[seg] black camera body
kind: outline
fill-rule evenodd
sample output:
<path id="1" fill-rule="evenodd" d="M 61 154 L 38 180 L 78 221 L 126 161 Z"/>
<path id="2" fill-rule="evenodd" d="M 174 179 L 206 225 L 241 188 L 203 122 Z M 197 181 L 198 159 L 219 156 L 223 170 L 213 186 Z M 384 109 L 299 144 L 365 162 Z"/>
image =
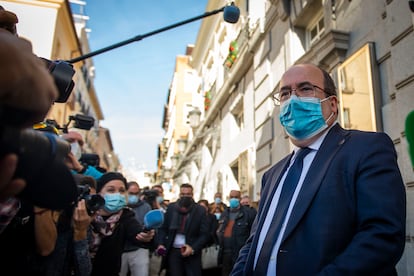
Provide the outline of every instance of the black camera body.
<path id="1" fill-rule="evenodd" d="M 153 189 L 147 189 L 142 192 L 142 193 L 146 202 L 152 206 L 152 205 L 156 200 L 159 194 L 157 190 Z"/>
<path id="2" fill-rule="evenodd" d="M 37 206 L 52 209 L 63 209 L 72 203 L 76 198 L 77 192 L 75 182 L 72 175 L 64 162 L 65 158 L 70 151 L 70 144 L 55 134 L 31 129 L 23 129 L 6 124 L 1 126 L 0 133 L 0 157 L 12 153 L 18 155 L 18 162 L 14 178 L 23 178 L 26 182 L 26 187 L 18 196 L 27 199 Z"/>
<path id="3" fill-rule="evenodd" d="M 81 185 L 77 185 L 78 192 L 78 201 L 84 199 L 85 201 L 86 208 L 89 216 L 93 215 L 94 213 L 100 209 L 105 205 L 105 201 L 103 197 L 101 195 L 97 194 L 90 194 L 91 189 L 89 185 L 85 184 Z"/>

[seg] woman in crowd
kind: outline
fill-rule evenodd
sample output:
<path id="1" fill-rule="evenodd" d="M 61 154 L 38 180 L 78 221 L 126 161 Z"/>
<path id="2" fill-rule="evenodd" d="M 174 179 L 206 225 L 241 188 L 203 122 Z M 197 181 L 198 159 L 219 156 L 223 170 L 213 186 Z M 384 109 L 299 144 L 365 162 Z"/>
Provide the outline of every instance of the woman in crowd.
<path id="1" fill-rule="evenodd" d="M 118 275 L 120 270 L 121 262 L 121 257 L 124 247 L 125 240 L 129 240 L 143 248 L 149 247 L 154 236 L 154 230 L 144 232 L 143 227 L 135 218 L 134 212 L 130 209 L 126 207 L 127 197 L 127 182 L 122 174 L 114 172 L 107 172 L 97 182 L 97 193 L 101 195 L 105 200 L 105 206 L 97 212 L 88 229 L 84 227 L 84 224 L 76 223 L 77 216 L 75 215 L 74 231 L 78 237 L 88 238 L 89 242 L 89 251 L 91 260 L 92 270 L 91 275 Z M 83 254 L 78 254 L 77 257 L 82 259 Z M 83 262 L 79 258 L 78 262 Z M 86 210 L 77 210 L 81 212 Z M 77 224 L 80 226 L 78 230 Z M 86 234 L 89 230 L 89 235 Z"/>

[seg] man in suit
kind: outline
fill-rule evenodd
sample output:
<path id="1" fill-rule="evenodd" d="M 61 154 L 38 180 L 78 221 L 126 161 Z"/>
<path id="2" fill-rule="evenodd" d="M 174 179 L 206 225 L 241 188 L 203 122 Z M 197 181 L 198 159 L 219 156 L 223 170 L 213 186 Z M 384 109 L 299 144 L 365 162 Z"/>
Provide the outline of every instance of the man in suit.
<path id="1" fill-rule="evenodd" d="M 405 189 L 397 163 L 397 158 L 393 143 L 386 134 L 353 130 L 344 130 L 336 121 L 338 114 L 338 102 L 335 85 L 328 73 L 312 64 L 300 64 L 292 67 L 283 75 L 280 84 L 280 90 L 274 96 L 274 100 L 280 105 L 280 121 L 295 147 L 294 153 L 280 161 L 264 174 L 262 181 L 261 198 L 256 219 L 252 227 L 251 235 L 239 254 L 238 258 L 231 275 L 396 275 L 395 266 L 403 253 L 405 241 L 406 198 Z M 292 178 L 290 166 L 300 169 L 293 188 L 293 195 L 289 197 L 287 207 L 281 211 L 274 212 L 285 200 L 284 186 L 289 186 Z M 273 238 L 267 237 L 267 232 L 274 233 Z M 294 164 L 302 164 L 302 169 Z"/>
<path id="2" fill-rule="evenodd" d="M 169 204 L 166 211 L 163 225 L 159 230 L 159 245 L 156 252 L 161 252 L 166 251 L 166 255 L 163 259 L 161 269 L 166 268 L 169 276 L 202 276 L 201 263 L 201 254 L 202 250 L 210 238 L 209 226 L 207 222 L 206 210 L 201 206 L 194 202 L 193 197 L 193 187 L 189 184 L 185 183 L 180 186 L 180 199 L 176 202 Z"/>

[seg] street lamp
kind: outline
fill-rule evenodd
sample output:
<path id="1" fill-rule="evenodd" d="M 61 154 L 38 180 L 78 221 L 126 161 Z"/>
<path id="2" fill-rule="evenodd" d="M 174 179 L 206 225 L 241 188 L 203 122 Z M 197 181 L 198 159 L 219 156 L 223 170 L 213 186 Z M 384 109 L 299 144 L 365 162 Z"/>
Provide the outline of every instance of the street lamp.
<path id="1" fill-rule="evenodd" d="M 177 168 L 175 167 L 179 164 L 178 163 L 180 157 L 179 154 L 176 154 L 170 157 L 171 159 L 171 163 L 173 168 Z"/>
<path id="2" fill-rule="evenodd" d="M 178 150 L 180 153 L 183 153 L 185 150 L 187 143 L 187 139 L 181 138 L 177 140 L 177 144 Z"/>
<path id="3" fill-rule="evenodd" d="M 163 174 L 163 178 L 167 180 L 171 178 L 171 168 L 164 168 Z"/>
<path id="4" fill-rule="evenodd" d="M 190 127 L 194 129 L 198 127 L 200 123 L 201 113 L 200 109 L 198 107 L 194 107 L 194 109 L 190 111 L 188 115 Z"/>

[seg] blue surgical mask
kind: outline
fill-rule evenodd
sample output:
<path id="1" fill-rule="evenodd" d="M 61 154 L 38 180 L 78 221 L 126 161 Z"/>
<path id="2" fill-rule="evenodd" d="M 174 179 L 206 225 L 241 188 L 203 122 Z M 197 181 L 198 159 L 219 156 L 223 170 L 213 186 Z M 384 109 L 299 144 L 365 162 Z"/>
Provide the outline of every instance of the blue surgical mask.
<path id="1" fill-rule="evenodd" d="M 221 202 L 221 198 L 217 198 L 219 197 L 215 198 L 215 202 L 216 204 L 220 204 Z"/>
<path id="2" fill-rule="evenodd" d="M 221 213 L 216 213 L 214 214 L 217 220 L 219 220 L 221 216 Z"/>
<path id="3" fill-rule="evenodd" d="M 124 207 L 126 206 L 126 201 L 125 196 L 120 194 L 121 193 L 108 193 L 104 195 L 105 203 L 104 210 L 111 213 L 114 213 L 120 210 Z"/>
<path id="4" fill-rule="evenodd" d="M 319 98 L 309 97 L 303 97 L 299 98 L 295 95 L 291 95 L 289 99 L 281 105 L 279 118 L 282 125 L 289 136 L 297 140 L 302 140 L 310 138 L 320 133 L 328 127 L 328 126 L 323 116 L 322 111 L 321 103 L 327 99 L 320 100 Z M 332 114 L 327 121 L 334 115 Z"/>
<path id="5" fill-rule="evenodd" d="M 157 196 L 156 199 L 159 204 L 163 203 L 164 200 L 162 196 Z"/>
<path id="6" fill-rule="evenodd" d="M 229 201 L 230 208 L 238 208 L 240 204 L 240 200 L 236 198 L 231 198 Z"/>
<path id="7" fill-rule="evenodd" d="M 129 194 L 128 197 L 128 204 L 129 204 L 133 205 L 138 203 L 139 199 L 137 195 Z"/>
<path id="8" fill-rule="evenodd" d="M 81 158 L 82 152 L 80 145 L 79 146 L 78 142 L 74 142 L 70 144 L 71 148 L 71 151 L 74 156 L 75 156 L 76 160 L 79 160 Z"/>

